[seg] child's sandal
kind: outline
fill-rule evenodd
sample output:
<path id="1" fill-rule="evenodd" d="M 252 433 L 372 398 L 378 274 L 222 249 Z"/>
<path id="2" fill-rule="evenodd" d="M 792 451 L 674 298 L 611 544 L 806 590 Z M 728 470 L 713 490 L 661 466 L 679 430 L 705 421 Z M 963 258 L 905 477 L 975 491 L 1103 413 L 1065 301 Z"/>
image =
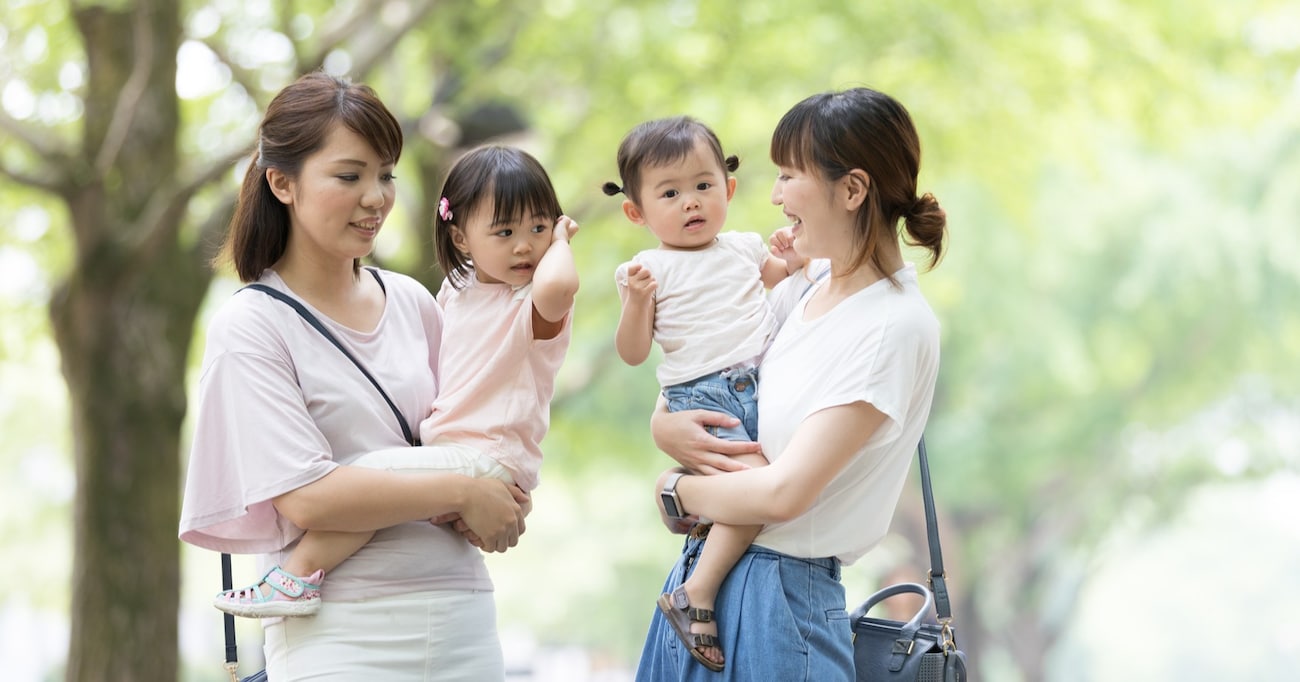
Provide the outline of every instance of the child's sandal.
<path id="1" fill-rule="evenodd" d="M 292 617 L 314 615 L 321 607 L 320 586 L 325 573 L 319 570 L 304 579 L 293 575 L 276 566 L 269 570 L 259 582 L 247 587 L 219 593 L 214 599 L 214 606 L 224 612 L 243 617 L 260 618 L 282 616 Z M 262 589 L 264 585 L 270 589 L 264 594 Z"/>
<path id="2" fill-rule="evenodd" d="M 670 593 L 664 593 L 658 599 L 657 604 L 678 637 L 687 648 L 692 657 L 713 672 L 722 672 L 725 667 L 725 661 L 721 663 L 715 662 L 704 655 L 701 648 L 716 648 L 721 654 L 721 648 L 716 636 L 705 633 L 692 633 L 689 626 L 693 622 L 707 623 L 715 621 L 713 610 L 691 607 L 683 585 L 678 586 Z"/>

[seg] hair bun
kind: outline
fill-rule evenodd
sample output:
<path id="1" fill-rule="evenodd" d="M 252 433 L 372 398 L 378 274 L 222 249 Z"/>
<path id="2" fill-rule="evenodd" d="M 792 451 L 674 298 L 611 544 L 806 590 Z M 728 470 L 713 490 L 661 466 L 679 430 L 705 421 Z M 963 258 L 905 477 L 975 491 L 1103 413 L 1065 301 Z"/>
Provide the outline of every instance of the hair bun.
<path id="1" fill-rule="evenodd" d="M 607 182 L 602 185 L 602 191 L 609 196 L 613 196 L 623 192 L 623 188 L 613 182 Z"/>
<path id="2" fill-rule="evenodd" d="M 920 215 L 926 212 L 929 208 L 931 204 L 937 203 L 934 197 L 930 192 L 914 197 L 907 211 L 907 215 L 912 216 Z"/>

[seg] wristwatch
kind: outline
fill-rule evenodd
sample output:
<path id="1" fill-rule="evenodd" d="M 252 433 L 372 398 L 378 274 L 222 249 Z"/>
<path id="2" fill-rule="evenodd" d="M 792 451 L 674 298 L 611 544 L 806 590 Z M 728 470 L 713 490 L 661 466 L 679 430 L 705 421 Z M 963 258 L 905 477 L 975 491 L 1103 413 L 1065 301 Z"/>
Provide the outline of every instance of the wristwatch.
<path id="1" fill-rule="evenodd" d="M 680 499 L 676 490 L 677 483 L 685 474 L 681 472 L 677 472 L 670 475 L 665 482 L 664 486 L 660 493 L 663 506 L 668 516 L 674 519 L 681 519 L 686 516 Z"/>

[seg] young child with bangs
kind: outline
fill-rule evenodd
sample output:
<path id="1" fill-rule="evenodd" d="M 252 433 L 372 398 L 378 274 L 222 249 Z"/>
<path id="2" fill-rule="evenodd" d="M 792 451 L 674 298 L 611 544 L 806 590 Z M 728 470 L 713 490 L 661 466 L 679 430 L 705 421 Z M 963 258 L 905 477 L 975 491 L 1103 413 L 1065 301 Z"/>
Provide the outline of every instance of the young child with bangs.
<path id="1" fill-rule="evenodd" d="M 487 146 L 468 152 L 453 165 L 444 184 L 435 221 L 435 251 L 446 278 L 437 296 L 444 318 L 442 351 L 438 364 L 439 391 L 429 414 L 419 425 L 421 446 L 368 452 L 355 462 L 356 466 L 397 471 L 440 471 L 476 478 L 495 477 L 528 493 L 538 485 L 542 453 L 539 446 L 549 427 L 549 409 L 555 378 L 570 343 L 572 310 L 579 281 L 569 241 L 578 231 L 578 223 L 564 215 L 546 170 L 530 154 L 511 147 Z M 324 576 L 367 543 L 374 533 L 308 530 L 282 564 L 273 568 L 255 585 L 218 594 L 213 604 L 222 611 L 245 617 L 308 616 L 321 609 L 320 591 Z M 492 552 L 455 514 L 431 519 L 435 523 L 451 523 L 470 543 Z"/>

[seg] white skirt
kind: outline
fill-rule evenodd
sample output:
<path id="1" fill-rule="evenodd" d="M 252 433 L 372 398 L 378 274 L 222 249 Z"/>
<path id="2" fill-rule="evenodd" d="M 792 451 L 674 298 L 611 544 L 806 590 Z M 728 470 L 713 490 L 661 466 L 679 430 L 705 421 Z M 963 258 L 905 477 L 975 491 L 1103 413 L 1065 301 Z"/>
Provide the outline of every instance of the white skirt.
<path id="1" fill-rule="evenodd" d="M 492 592 L 432 591 L 360 601 L 326 602 L 315 616 L 264 621 L 268 682 L 310 681 L 455 681 L 478 682 L 504 679 L 504 664 L 496 624 L 495 602 Z"/>

